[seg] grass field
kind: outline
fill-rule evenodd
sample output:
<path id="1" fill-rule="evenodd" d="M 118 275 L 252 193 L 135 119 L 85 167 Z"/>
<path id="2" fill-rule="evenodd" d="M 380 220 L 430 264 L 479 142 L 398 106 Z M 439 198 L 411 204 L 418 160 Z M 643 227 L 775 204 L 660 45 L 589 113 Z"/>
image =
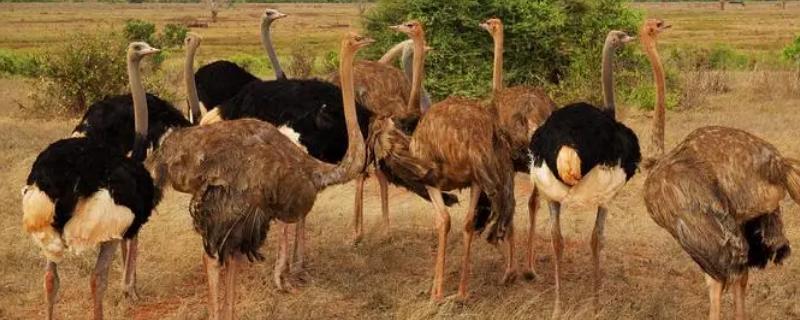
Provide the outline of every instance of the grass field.
<path id="1" fill-rule="evenodd" d="M 392 225 L 388 234 L 382 233 L 376 182 L 370 180 L 366 188 L 366 237 L 359 246 L 349 245 L 354 185 L 348 184 L 323 191 L 309 217 L 309 281 L 295 294 L 279 293 L 271 283 L 277 232 L 273 232 L 262 251 L 268 259 L 244 266 L 237 284 L 240 298 L 236 308 L 240 319 L 548 319 L 553 306 L 553 264 L 545 209 L 540 210 L 537 222 L 540 239 L 536 241 L 538 278 L 532 282 L 520 280 L 506 287 L 498 284 L 504 268 L 498 251 L 480 241 L 473 249 L 472 297 L 465 303 L 448 301 L 439 306 L 428 301 L 432 275 L 434 238 L 430 205 L 402 190 L 390 188 Z M 641 198 L 644 172 L 632 179 L 610 206 L 603 262 L 605 281 L 602 291 L 602 319 L 700 319 L 706 316 L 708 295 L 699 269 L 670 236 L 651 221 Z M 35 120 L 21 116 L 16 103 L 26 104 L 30 86 L 23 78 L 0 78 L 0 147 L 0 244 L 0 319 L 43 318 L 42 274 L 44 258 L 20 227 L 20 189 L 38 152 L 53 141 L 67 136 L 77 119 Z M 192 229 L 185 196 L 170 191 L 140 235 L 139 292 L 142 299 L 131 305 L 121 296 L 119 259 L 114 263 L 105 302 L 108 319 L 206 319 L 206 284 L 201 262 L 201 241 Z M 740 71 L 727 73 L 729 92 L 707 95 L 704 104 L 685 110 L 668 112 L 667 147 L 674 146 L 693 129 L 707 125 L 723 125 L 745 129 L 775 144 L 785 155 L 800 157 L 798 134 L 800 91 L 791 72 Z M 769 3 L 748 3 L 746 7 L 730 6 L 723 14 L 714 3 L 700 4 L 636 5 L 652 17 L 664 18 L 674 26 L 660 38 L 665 46 L 726 44 L 754 55 L 774 55 L 800 31 L 800 6 L 793 3 L 784 11 Z M 128 17 L 147 18 L 160 24 L 205 14 L 201 7 L 192 5 L 0 4 L 0 47 L 26 52 L 46 48 L 64 39 L 64 32 L 120 24 Z M 298 41 L 322 51 L 333 49 L 341 32 L 358 25 L 357 10 L 353 5 L 290 5 L 278 6 L 292 16 L 281 21 L 274 34 L 281 52 Z M 591 268 L 589 240 L 594 214 L 584 213 L 563 217 L 562 227 L 566 243 L 562 278 L 565 319 L 587 319 L 591 317 Z M 752 319 L 800 319 L 800 259 L 792 257 L 782 266 L 751 273 L 751 286 L 747 302 Z M 257 19 L 263 6 L 243 5 L 222 13 L 222 22 L 200 31 L 206 39 L 201 56 L 224 56 L 242 51 L 259 54 Z M 89 280 L 95 256 L 87 253 L 68 257 L 60 267 L 62 291 L 56 313 L 60 319 L 86 319 L 90 313 Z M 462 251 L 461 232 L 464 204 L 451 209 L 453 220 L 446 277 L 446 294 L 455 294 Z M 521 240 L 526 234 L 529 220 L 525 204 L 531 188 L 526 176 L 517 177 L 516 227 L 521 266 Z M 646 145 L 650 140 L 650 114 L 623 106 L 620 115 Z M 800 244 L 800 207 L 786 200 L 783 213 L 789 241 Z M 725 318 L 732 318 L 730 296 L 725 296 Z M 467 192 L 460 194 L 466 204 Z"/>

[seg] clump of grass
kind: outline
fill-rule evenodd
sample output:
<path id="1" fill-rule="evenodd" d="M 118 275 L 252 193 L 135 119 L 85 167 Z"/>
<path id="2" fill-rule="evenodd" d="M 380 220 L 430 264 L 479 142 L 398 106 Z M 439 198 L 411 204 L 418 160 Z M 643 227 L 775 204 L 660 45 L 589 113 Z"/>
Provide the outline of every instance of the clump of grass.
<path id="1" fill-rule="evenodd" d="M 786 71 L 758 70 L 757 68 L 749 73 L 747 89 L 751 100 L 778 99 L 796 98 L 800 97 L 800 75 L 794 72 Z"/>
<path id="2" fill-rule="evenodd" d="M 0 75 L 18 75 L 30 77 L 38 75 L 41 70 L 41 60 L 35 56 L 31 55 L 15 53 L 4 49 L 0 49 Z"/>
<path id="3" fill-rule="evenodd" d="M 264 55 L 255 55 L 244 53 L 237 53 L 232 56 L 230 56 L 227 60 L 232 62 L 247 70 L 249 72 L 258 75 L 266 75 L 272 73 L 272 68 L 263 56 Z"/>
<path id="4" fill-rule="evenodd" d="M 295 78 L 307 78 L 311 77 L 314 67 L 316 59 L 314 55 L 310 54 L 310 49 L 306 46 L 301 44 L 297 44 L 292 46 L 290 54 L 290 62 L 287 68 L 288 73 Z"/>

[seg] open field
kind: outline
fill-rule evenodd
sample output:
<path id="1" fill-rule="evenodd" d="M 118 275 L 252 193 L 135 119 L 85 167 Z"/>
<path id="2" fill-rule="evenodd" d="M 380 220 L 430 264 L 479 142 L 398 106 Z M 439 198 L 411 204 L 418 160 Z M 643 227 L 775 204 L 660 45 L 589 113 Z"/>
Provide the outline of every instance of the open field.
<path id="1" fill-rule="evenodd" d="M 531 283 L 521 279 L 508 287 L 497 284 L 503 272 L 501 255 L 491 246 L 475 241 L 470 299 L 464 304 L 450 301 L 438 306 L 428 301 L 432 275 L 434 238 L 430 205 L 402 190 L 390 187 L 391 231 L 382 233 L 377 185 L 372 179 L 367 186 L 365 210 L 367 235 L 359 246 L 349 245 L 354 185 L 337 186 L 322 193 L 308 219 L 310 280 L 296 294 L 279 293 L 271 283 L 277 233 L 274 229 L 262 251 L 268 259 L 245 266 L 237 280 L 239 319 L 548 319 L 553 306 L 553 266 L 546 209 L 540 209 L 537 221 L 538 278 Z M 650 220 L 640 196 L 645 172 L 632 179 L 609 207 L 603 263 L 606 278 L 602 289 L 603 319 L 700 319 L 706 317 L 708 295 L 699 269 L 668 234 Z M 30 86 L 22 78 L 0 79 L 0 170 L 0 276 L 0 319 L 31 319 L 43 317 L 42 275 L 44 258 L 20 227 L 20 189 L 38 152 L 51 142 L 68 135 L 77 119 L 35 120 L 20 117 L 16 102 L 25 103 Z M 187 211 L 188 197 L 170 191 L 140 235 L 139 292 L 141 299 L 131 306 L 122 296 L 119 284 L 121 266 L 118 258 L 113 264 L 105 302 L 108 319 L 207 319 L 205 274 L 200 260 L 202 248 Z M 799 157 L 800 90 L 788 72 L 747 72 L 730 72 L 730 92 L 709 95 L 702 106 L 667 113 L 667 148 L 674 146 L 693 129 L 707 125 L 724 125 L 748 130 L 775 144 L 786 156 Z M 636 5 L 652 17 L 661 17 L 674 25 L 661 39 L 666 46 L 727 44 L 755 55 L 774 54 L 800 32 L 800 5 L 792 3 L 785 12 L 770 4 L 748 3 L 746 8 L 731 6 L 722 14 L 714 3 L 702 4 Z M 0 48 L 28 51 L 45 48 L 63 39 L 65 31 L 94 28 L 111 23 L 118 27 L 129 17 L 147 18 L 160 24 L 206 13 L 196 5 L 0 4 Z M 595 215 L 584 213 L 563 217 L 562 227 L 566 245 L 562 277 L 565 319 L 587 319 L 591 317 L 591 268 L 589 238 Z M 280 5 L 281 10 L 293 15 L 274 29 L 278 48 L 286 48 L 295 42 L 307 43 L 320 52 L 333 49 L 341 32 L 358 23 L 356 7 L 349 5 Z M 747 303 L 752 319 L 800 319 L 800 257 L 790 257 L 784 265 L 753 273 Z M 200 55 L 223 57 L 241 51 L 260 55 L 257 26 L 261 5 L 241 5 L 222 13 L 222 22 L 207 29 L 198 29 L 206 39 Z M 87 253 L 67 258 L 60 266 L 61 294 L 56 313 L 60 319 L 86 319 L 90 313 L 89 280 L 95 256 Z M 462 192 L 462 204 L 453 208 L 445 293 L 455 294 L 462 251 L 460 230 L 468 192 Z M 526 236 L 529 219 L 526 204 L 531 187 L 525 175 L 518 176 L 516 228 L 519 266 L 523 262 L 522 239 Z M 650 140 L 650 115 L 624 106 L 621 115 L 645 146 Z M 785 200 L 783 214 L 787 236 L 792 244 L 800 245 L 800 207 Z M 725 318 L 732 318 L 730 295 L 723 306 Z"/>

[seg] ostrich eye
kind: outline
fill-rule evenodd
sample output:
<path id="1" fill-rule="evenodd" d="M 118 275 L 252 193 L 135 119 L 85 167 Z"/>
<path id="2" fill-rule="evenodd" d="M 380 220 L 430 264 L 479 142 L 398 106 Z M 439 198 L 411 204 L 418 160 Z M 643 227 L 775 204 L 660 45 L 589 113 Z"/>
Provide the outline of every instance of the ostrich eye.
<path id="1" fill-rule="evenodd" d="M 413 26 L 415 25 L 410 23 L 405 25 L 407 26 L 405 27 L 411 28 L 415 27 Z"/>
<path id="2" fill-rule="evenodd" d="M 134 48 L 136 50 L 141 50 L 142 48 L 143 47 L 139 45 L 135 45 Z"/>

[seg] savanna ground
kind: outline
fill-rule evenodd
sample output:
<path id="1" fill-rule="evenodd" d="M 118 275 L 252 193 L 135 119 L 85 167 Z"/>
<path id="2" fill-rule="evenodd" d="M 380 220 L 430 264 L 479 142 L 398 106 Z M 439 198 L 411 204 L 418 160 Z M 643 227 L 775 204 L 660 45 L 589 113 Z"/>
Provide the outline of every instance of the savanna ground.
<path id="1" fill-rule="evenodd" d="M 390 188 L 392 226 L 388 234 L 382 233 L 376 184 L 371 179 L 366 188 L 366 237 L 359 246 L 349 245 L 354 185 L 348 184 L 323 191 L 309 217 L 309 281 L 295 294 L 279 293 L 271 283 L 277 232 L 272 232 L 263 250 L 267 261 L 244 266 L 237 281 L 240 298 L 236 307 L 240 319 L 393 319 L 510 319 L 549 318 L 553 299 L 553 266 L 546 209 L 540 209 L 537 222 L 540 238 L 536 241 L 538 278 L 532 282 L 521 280 L 507 287 L 497 284 L 503 271 L 499 252 L 480 241 L 474 248 L 471 298 L 464 304 L 449 301 L 437 306 L 429 301 L 434 238 L 430 205 L 401 190 Z M 602 319 L 698 319 L 706 316 L 707 294 L 699 269 L 669 235 L 651 221 L 640 198 L 645 173 L 639 173 L 610 205 L 603 262 Z M 0 126 L 2 151 L 0 155 L 0 251 L 0 319 L 43 318 L 42 282 L 43 258 L 20 228 L 20 188 L 37 153 L 54 140 L 67 136 L 77 119 L 31 120 L 18 111 L 18 104 L 26 104 L 30 86 L 23 78 L 0 78 Z M 199 237 L 192 231 L 186 196 L 170 192 L 140 234 L 139 285 L 140 300 L 132 305 L 124 299 L 118 287 L 121 265 L 115 260 L 104 304 L 109 319 L 206 319 L 206 290 Z M 668 112 L 667 147 L 673 146 L 692 130 L 705 125 L 723 125 L 745 129 L 771 141 L 788 156 L 799 157 L 798 132 L 800 91 L 791 72 L 769 71 L 726 72 L 727 92 L 707 95 L 700 106 Z M 800 6 L 793 3 L 784 12 L 772 4 L 748 3 L 746 9 L 731 5 L 723 14 L 712 4 L 639 5 L 649 16 L 662 18 L 672 23 L 674 28 L 661 36 L 663 46 L 726 44 L 755 56 L 773 56 L 800 31 Z M 0 47 L 23 51 L 48 47 L 64 38 L 65 32 L 121 23 L 128 17 L 146 18 L 160 24 L 207 14 L 198 5 L 0 4 Z M 292 15 L 273 30 L 279 49 L 301 42 L 318 51 L 334 49 L 339 34 L 351 27 L 357 28 L 357 9 L 351 5 L 278 5 L 279 9 Z M 595 215 L 588 212 L 565 215 L 562 224 L 566 245 L 562 277 L 565 318 L 584 319 L 591 317 L 591 271 L 589 238 Z M 800 319 L 800 305 L 795 302 L 800 290 L 800 259 L 792 257 L 783 266 L 753 273 L 747 304 L 754 319 Z M 200 54 L 210 57 L 242 52 L 259 54 L 257 27 L 261 5 L 241 5 L 223 12 L 221 22 L 197 31 L 206 37 Z M 89 253 L 66 258 L 61 267 L 62 291 L 56 314 L 62 319 L 86 319 L 90 313 L 88 280 L 96 257 Z M 455 294 L 462 251 L 460 234 L 464 205 L 453 207 L 453 226 L 449 241 L 446 293 Z M 530 189 L 527 177 L 520 175 L 517 182 L 517 261 L 522 265 L 522 238 L 526 236 L 528 221 L 526 202 Z M 646 112 L 623 107 L 623 121 L 637 132 L 644 146 L 650 141 L 650 115 Z M 785 229 L 792 244 L 800 244 L 800 209 L 786 200 L 784 208 Z M 726 297 L 725 307 L 731 307 L 730 297 Z M 461 194 L 463 205 L 468 194 Z"/>

